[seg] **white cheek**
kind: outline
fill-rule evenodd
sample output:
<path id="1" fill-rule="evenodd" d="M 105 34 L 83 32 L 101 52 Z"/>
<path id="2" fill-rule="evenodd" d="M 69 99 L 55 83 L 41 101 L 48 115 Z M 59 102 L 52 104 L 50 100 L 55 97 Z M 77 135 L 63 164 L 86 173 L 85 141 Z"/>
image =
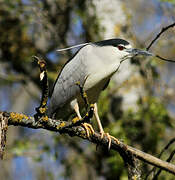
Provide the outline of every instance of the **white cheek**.
<path id="1" fill-rule="evenodd" d="M 129 53 L 124 50 L 123 50 L 121 54 L 122 54 L 122 57 L 129 55 Z"/>
<path id="2" fill-rule="evenodd" d="M 101 50 L 101 54 L 104 56 L 102 57 L 106 59 L 105 63 L 106 62 L 108 64 L 110 64 L 120 60 L 121 57 L 124 56 L 124 53 L 120 51 L 119 51 L 117 47 L 103 47 L 105 48 Z"/>
<path id="3" fill-rule="evenodd" d="M 123 50 L 121 50 L 115 49 L 114 55 L 115 59 L 121 60 L 122 58 L 128 55 L 128 52 L 127 52 Z"/>

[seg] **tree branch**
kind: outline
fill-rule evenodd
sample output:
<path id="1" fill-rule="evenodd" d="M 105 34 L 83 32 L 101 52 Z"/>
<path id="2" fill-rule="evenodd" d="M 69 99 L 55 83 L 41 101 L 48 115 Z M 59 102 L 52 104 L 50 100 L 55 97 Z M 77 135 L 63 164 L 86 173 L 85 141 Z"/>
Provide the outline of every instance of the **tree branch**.
<path id="1" fill-rule="evenodd" d="M 46 116 L 47 105 L 48 97 L 48 93 L 49 89 L 48 85 L 48 81 L 46 68 L 46 64 L 45 60 L 41 59 L 36 56 L 33 56 L 33 57 L 37 62 L 40 69 L 40 81 L 42 88 L 42 95 L 41 99 L 40 106 L 35 109 L 37 113 L 34 116 L 36 120 L 43 116 Z"/>
<path id="2" fill-rule="evenodd" d="M 7 119 L 8 123 L 8 125 L 21 126 L 36 129 L 44 129 L 52 131 L 61 133 L 65 133 L 71 136 L 77 136 L 84 139 L 89 140 L 89 141 L 102 146 L 108 147 L 108 140 L 106 136 L 104 136 L 101 140 L 101 136 L 98 132 L 90 136 L 90 139 L 88 139 L 86 132 L 83 127 L 79 126 L 73 126 L 72 122 L 69 122 L 60 120 L 56 120 L 48 118 L 47 116 L 36 122 L 34 118 L 34 117 L 23 115 L 25 114 L 20 114 L 12 112 L 10 113 L 4 112 L 0 112 L 0 122 L 2 119 Z M 148 163 L 152 165 L 160 168 L 175 175 L 175 165 L 172 164 L 157 158 L 151 155 L 146 153 L 127 145 L 120 141 L 119 140 L 119 144 L 115 139 L 112 139 L 111 149 L 112 149 L 120 153 L 120 154 L 123 158 L 123 154 L 129 153 L 133 155 L 136 158 Z M 76 124 L 75 122 L 74 125 Z"/>
<path id="3" fill-rule="evenodd" d="M 175 25 L 175 23 L 173 23 L 167 26 L 162 28 L 161 30 L 157 35 L 151 42 L 146 49 L 148 51 L 156 40 L 162 35 L 160 34 L 162 34 L 170 28 L 174 27 Z"/>
<path id="4" fill-rule="evenodd" d="M 6 143 L 6 137 L 8 126 L 8 119 L 7 118 L 2 116 L 1 118 L 0 116 L 0 159 L 3 159 L 3 156 Z M 0 115 L 1 117 L 1 113 Z"/>
<path id="5" fill-rule="evenodd" d="M 169 147 L 175 142 L 175 138 L 172 138 L 168 143 L 162 150 L 160 154 L 159 153 L 158 158 L 161 158 L 162 154 L 167 150 L 168 150 Z M 155 174 L 156 168 L 155 166 L 153 169 L 149 171 L 145 178 L 145 180 L 147 180 L 149 176 L 153 173 Z M 169 162 L 171 161 L 166 161 Z M 170 156 L 171 158 L 171 155 Z"/>
<path id="6" fill-rule="evenodd" d="M 163 33 L 169 29 L 174 27 L 175 25 L 175 23 L 173 23 L 167 26 L 162 28 L 161 30 L 157 35 L 151 42 L 147 47 L 146 50 L 148 51 L 154 43 L 155 41 L 159 39 L 159 38 Z M 168 59 L 155 54 L 155 57 L 159 58 L 161 60 L 169 62 L 175 63 L 175 60 Z"/>
<path id="7" fill-rule="evenodd" d="M 168 159 L 165 161 L 170 162 L 173 157 L 175 153 L 175 150 L 173 150 L 170 155 Z M 161 172 L 161 170 L 160 168 L 153 178 L 153 180 L 157 180 L 157 179 Z"/>

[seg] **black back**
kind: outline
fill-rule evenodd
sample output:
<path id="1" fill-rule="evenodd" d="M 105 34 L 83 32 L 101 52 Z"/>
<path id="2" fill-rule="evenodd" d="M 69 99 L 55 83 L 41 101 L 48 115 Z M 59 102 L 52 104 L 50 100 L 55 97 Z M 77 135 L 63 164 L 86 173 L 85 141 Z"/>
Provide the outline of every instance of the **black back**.
<path id="1" fill-rule="evenodd" d="M 112 46 L 116 47 L 120 44 L 125 45 L 123 46 L 128 45 L 129 45 L 129 42 L 126 41 L 122 39 L 116 39 L 118 38 L 114 39 L 110 39 L 97 42 L 93 43 L 94 44 L 98 46 Z"/>

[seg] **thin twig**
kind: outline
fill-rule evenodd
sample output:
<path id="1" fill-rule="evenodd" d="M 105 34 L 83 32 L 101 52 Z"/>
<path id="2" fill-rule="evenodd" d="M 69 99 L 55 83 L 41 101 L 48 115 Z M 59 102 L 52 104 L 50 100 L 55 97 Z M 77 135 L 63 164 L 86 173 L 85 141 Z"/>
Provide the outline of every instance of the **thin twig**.
<path id="1" fill-rule="evenodd" d="M 158 157 L 161 158 L 162 155 L 170 146 L 171 145 L 175 142 L 175 138 L 172 138 L 169 142 L 164 148 L 161 152 Z"/>
<path id="2" fill-rule="evenodd" d="M 83 85 L 81 85 L 80 82 L 78 82 L 76 83 L 80 90 L 80 93 L 83 100 L 85 104 L 86 108 L 87 111 L 89 107 L 89 105 L 88 98 L 86 92 L 85 92 L 83 87 L 85 86 Z M 86 82 L 86 79 L 85 80 Z M 85 82 L 84 83 L 85 85 Z"/>
<path id="3" fill-rule="evenodd" d="M 42 59 L 38 58 L 37 56 L 33 56 L 33 57 L 37 62 L 39 66 L 40 70 L 40 80 L 42 88 L 42 96 L 40 104 L 40 106 L 36 108 L 36 112 L 37 112 L 34 116 L 37 121 L 40 117 L 45 116 L 46 116 L 46 111 L 47 107 L 46 109 L 48 98 L 48 89 L 49 89 L 48 85 L 48 81 L 46 67 L 46 62 Z"/>
<path id="4" fill-rule="evenodd" d="M 175 25 L 175 23 L 173 23 L 168 26 L 162 28 L 162 29 L 157 35 L 151 42 L 146 49 L 148 51 L 154 43 L 157 39 L 158 40 L 161 35 L 162 34 L 169 29 L 174 27 Z M 175 60 L 169 59 L 164 58 L 158 55 L 156 55 L 154 56 L 164 61 L 175 63 Z"/>
<path id="5" fill-rule="evenodd" d="M 164 61 L 175 63 L 175 60 L 167 59 L 162 57 L 158 55 L 155 55 L 156 57 Z"/>
<path id="6" fill-rule="evenodd" d="M 151 42 L 146 49 L 148 51 L 156 40 L 162 35 L 160 34 L 162 34 L 170 28 L 174 27 L 175 25 L 175 23 L 173 23 L 167 26 L 162 28 L 160 32 L 160 33 L 157 34 L 157 35 Z"/>
<path id="7" fill-rule="evenodd" d="M 158 158 L 161 158 L 162 154 L 175 142 L 175 138 L 172 138 L 167 145 L 163 148 L 161 152 L 158 156 Z M 151 174 L 151 173 L 156 171 L 156 167 L 155 167 L 151 169 L 148 173 L 145 178 L 145 180 L 149 179 L 148 178 Z"/>
<path id="8" fill-rule="evenodd" d="M 170 162 L 173 157 L 175 153 L 175 150 L 173 150 L 170 155 L 168 159 L 165 161 Z M 159 170 L 155 175 L 153 178 L 153 180 L 157 180 L 157 179 L 160 174 L 162 170 L 160 168 Z"/>
<path id="9" fill-rule="evenodd" d="M 149 50 L 156 40 L 158 40 L 158 39 L 161 35 L 162 34 L 170 28 L 174 27 L 175 25 L 175 23 L 173 23 L 167 26 L 162 28 L 161 30 L 157 35 L 151 42 L 146 49 L 148 52 Z M 171 59 L 164 58 L 158 55 L 156 55 L 154 56 L 164 61 L 175 63 L 175 60 L 171 60 Z"/>

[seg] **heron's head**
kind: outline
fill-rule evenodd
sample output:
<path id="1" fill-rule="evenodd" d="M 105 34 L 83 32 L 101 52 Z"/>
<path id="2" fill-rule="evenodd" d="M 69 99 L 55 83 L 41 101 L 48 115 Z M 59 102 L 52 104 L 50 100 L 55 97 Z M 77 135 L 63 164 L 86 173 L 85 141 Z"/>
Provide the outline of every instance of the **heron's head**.
<path id="1" fill-rule="evenodd" d="M 139 55 L 152 56 L 152 54 L 147 51 L 138 49 L 132 48 L 131 44 L 127 41 L 122 39 L 109 39 L 107 40 L 101 41 L 93 43 L 94 44 L 96 48 L 95 50 L 98 55 L 101 56 L 109 57 L 109 59 L 111 58 L 112 60 L 116 59 L 120 61 L 121 62 L 127 59 L 129 59 L 134 56 Z"/>

